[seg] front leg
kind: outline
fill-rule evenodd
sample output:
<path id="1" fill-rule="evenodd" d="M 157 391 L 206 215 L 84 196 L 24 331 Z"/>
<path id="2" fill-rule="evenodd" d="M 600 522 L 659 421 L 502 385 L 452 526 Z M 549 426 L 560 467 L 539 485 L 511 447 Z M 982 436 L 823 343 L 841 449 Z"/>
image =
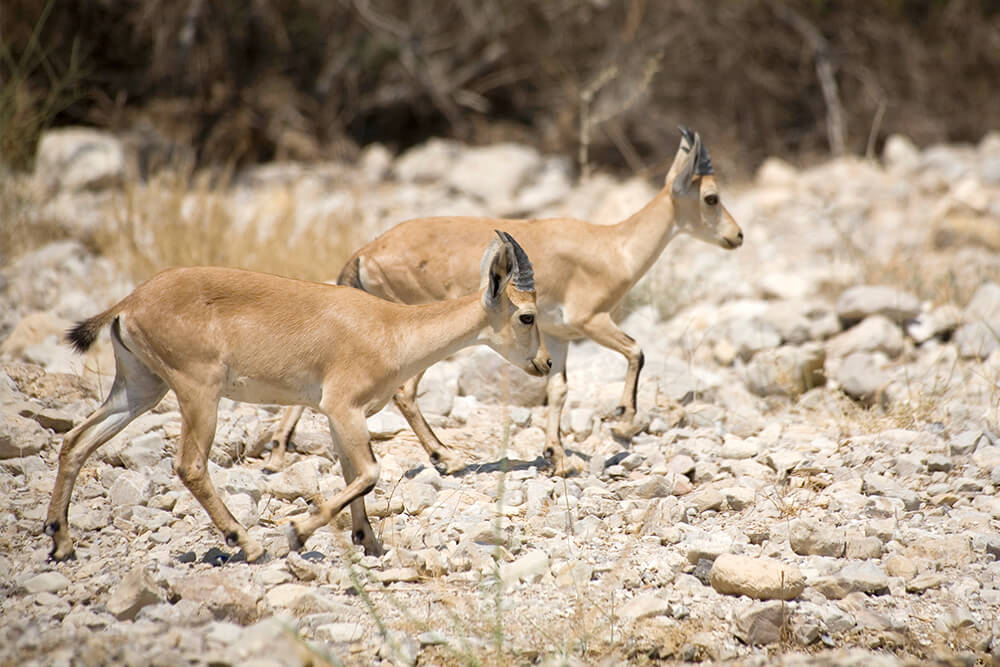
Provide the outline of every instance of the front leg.
<path id="1" fill-rule="evenodd" d="M 552 360 L 552 364 L 547 383 L 547 395 L 548 411 L 546 429 L 546 441 L 543 456 L 551 461 L 554 475 L 566 476 L 571 472 L 568 463 L 560 432 L 561 417 L 567 394 L 566 364 L 568 349 L 568 342 L 545 334 L 544 342 Z"/>
<path id="2" fill-rule="evenodd" d="M 385 551 L 373 530 L 367 515 L 364 496 L 352 500 L 350 504 L 352 524 L 352 543 L 363 546 L 366 555 L 381 556 Z M 346 483 L 350 484 L 357 476 L 347 457 L 342 456 L 341 460 L 343 473 Z"/>
<path id="3" fill-rule="evenodd" d="M 639 376 L 644 364 L 644 355 L 639 344 L 616 325 L 608 313 L 601 313 L 586 324 L 582 329 L 586 336 L 603 346 L 618 352 L 626 358 L 628 363 L 621 401 L 612 414 L 619 419 L 611 430 L 618 437 L 629 439 L 642 430 L 645 426 L 636 422 L 637 404 L 637 393 Z"/>
<path id="4" fill-rule="evenodd" d="M 350 505 L 352 509 L 352 538 L 364 545 L 366 554 L 375 555 L 382 553 L 382 547 L 371 528 L 364 509 L 364 496 L 374 488 L 379 478 L 380 467 L 371 449 L 370 438 L 363 412 L 342 407 L 323 404 L 322 408 L 329 418 L 333 442 L 341 461 L 347 487 L 321 504 L 316 513 L 290 523 L 288 534 L 291 549 L 301 549 L 308 538 L 318 529 L 327 524 L 345 507 Z"/>

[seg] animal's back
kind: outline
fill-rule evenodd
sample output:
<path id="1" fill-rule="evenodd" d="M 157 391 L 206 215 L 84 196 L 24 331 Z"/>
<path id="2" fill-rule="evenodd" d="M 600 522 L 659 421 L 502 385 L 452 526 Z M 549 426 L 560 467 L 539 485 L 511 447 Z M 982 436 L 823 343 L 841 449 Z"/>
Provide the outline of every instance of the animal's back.
<path id="1" fill-rule="evenodd" d="M 496 229 L 512 233 L 532 259 L 540 300 L 558 298 L 565 286 L 565 278 L 588 264 L 590 255 L 599 259 L 601 251 L 613 249 L 605 245 L 591 252 L 580 244 L 578 231 L 584 227 L 591 234 L 608 228 L 573 219 L 511 220 L 473 217 L 436 217 L 409 220 L 390 229 L 354 253 L 339 275 L 338 284 L 356 287 L 384 299 L 401 303 L 416 304 L 442 300 L 472 293 L 480 288 L 480 268 L 476 260 L 495 236 Z"/>
<path id="2" fill-rule="evenodd" d="M 156 356 L 152 361 L 160 375 L 195 364 L 217 364 L 229 373 L 250 377 L 273 378 L 293 371 L 302 378 L 321 376 L 330 365 L 347 364 L 362 355 L 378 358 L 379 350 L 388 348 L 385 337 L 395 335 L 389 325 L 395 306 L 358 290 L 242 270 L 211 267 L 193 267 L 163 271 L 136 288 L 123 318 L 127 337 L 138 340 Z M 175 341 L 185 341 L 184 349 L 178 349 Z"/>

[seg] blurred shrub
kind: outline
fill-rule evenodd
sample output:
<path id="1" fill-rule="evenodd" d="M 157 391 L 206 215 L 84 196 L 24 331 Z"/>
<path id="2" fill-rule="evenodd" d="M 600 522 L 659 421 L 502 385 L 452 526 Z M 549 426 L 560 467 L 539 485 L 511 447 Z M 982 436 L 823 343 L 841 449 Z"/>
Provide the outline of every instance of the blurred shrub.
<path id="1" fill-rule="evenodd" d="M 78 53 L 88 67 L 87 93 L 59 112 L 57 122 L 82 122 L 142 132 L 167 143 L 193 148 L 200 163 L 245 163 L 280 158 L 352 158 L 358 145 L 378 140 L 398 150 L 437 134 L 475 142 L 503 139 L 527 140 L 545 150 L 576 153 L 583 93 L 593 93 L 587 108 L 595 120 L 589 153 L 595 162 L 639 168 L 671 157 L 678 122 L 699 128 L 728 168 L 751 168 L 766 154 L 807 156 L 828 151 L 830 98 L 824 96 L 817 61 L 833 75 L 847 150 L 860 153 L 890 132 L 904 132 L 920 143 L 942 140 L 973 140 L 1000 124 L 1000 112 L 991 98 L 1000 79 L 1000 4 L 987 0 L 845 0 L 704 2 L 700 0 L 256 0 L 148 0 L 139 2 L 61 0 L 42 26 L 38 42 L 55 70 L 67 70 Z M 28 53 L 42 10 L 37 0 L 0 0 L 0 38 L 8 54 Z M 43 98 L 54 84 L 43 67 L 29 72 L 30 89 Z M 0 87 L 10 80 L 0 69 Z"/>
<path id="2" fill-rule="evenodd" d="M 54 7 L 55 0 L 38 3 L 33 12 L 18 14 L 24 18 L 9 30 L 5 28 L 12 17 L 12 12 L 0 4 L 0 165 L 18 168 L 29 164 L 34 153 L 35 141 L 40 131 L 83 95 L 82 89 L 86 73 L 82 72 L 77 41 L 73 39 L 55 44 L 43 42 L 48 20 Z"/>

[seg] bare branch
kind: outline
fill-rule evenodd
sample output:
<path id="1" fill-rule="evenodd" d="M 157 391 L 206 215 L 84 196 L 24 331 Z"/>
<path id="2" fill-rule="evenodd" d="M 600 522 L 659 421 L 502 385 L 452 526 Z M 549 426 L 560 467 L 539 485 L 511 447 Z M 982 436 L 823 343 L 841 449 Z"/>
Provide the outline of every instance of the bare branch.
<path id="1" fill-rule="evenodd" d="M 812 50 L 818 77 L 827 111 L 827 134 L 831 153 L 837 157 L 845 153 L 845 122 L 837 85 L 834 66 L 831 60 L 829 43 L 819 30 L 803 16 L 779 1 L 775 0 L 770 3 L 778 17 L 800 33 Z"/>

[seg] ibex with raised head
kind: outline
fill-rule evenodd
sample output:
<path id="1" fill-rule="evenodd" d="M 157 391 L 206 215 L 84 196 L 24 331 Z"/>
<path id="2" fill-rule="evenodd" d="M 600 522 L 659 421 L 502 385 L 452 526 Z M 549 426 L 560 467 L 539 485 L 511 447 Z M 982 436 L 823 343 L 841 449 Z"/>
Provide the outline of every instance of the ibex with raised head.
<path id="1" fill-rule="evenodd" d="M 390 301 L 415 304 L 456 297 L 474 290 L 479 276 L 469 269 L 471 258 L 496 225 L 515 233 L 537 265 L 539 326 L 554 363 L 547 387 L 548 406 L 545 453 L 559 475 L 568 472 L 560 436 L 560 419 L 566 396 L 566 360 L 569 340 L 588 338 L 623 355 L 628 363 L 623 394 L 615 415 L 621 419 L 615 431 L 625 437 L 634 436 L 638 379 L 644 358 L 639 345 L 616 325 L 611 314 L 628 292 L 650 268 L 673 237 L 683 233 L 726 249 L 737 249 L 743 242 L 742 230 L 722 204 L 709 155 L 698 134 L 681 127 L 682 140 L 661 191 L 643 209 L 616 225 L 604 226 L 573 219 L 513 220 L 467 217 L 437 217 L 410 220 L 399 224 L 357 251 L 344 266 L 337 283 L 356 287 Z M 422 416 L 415 400 L 419 375 L 410 379 L 393 398 L 439 471 L 452 471 L 464 465 L 452 450 L 441 443 Z M 287 443 L 301 410 L 287 410 L 275 432 L 269 469 L 281 468 Z M 416 239 L 431 239 L 431 243 L 417 243 Z"/>

